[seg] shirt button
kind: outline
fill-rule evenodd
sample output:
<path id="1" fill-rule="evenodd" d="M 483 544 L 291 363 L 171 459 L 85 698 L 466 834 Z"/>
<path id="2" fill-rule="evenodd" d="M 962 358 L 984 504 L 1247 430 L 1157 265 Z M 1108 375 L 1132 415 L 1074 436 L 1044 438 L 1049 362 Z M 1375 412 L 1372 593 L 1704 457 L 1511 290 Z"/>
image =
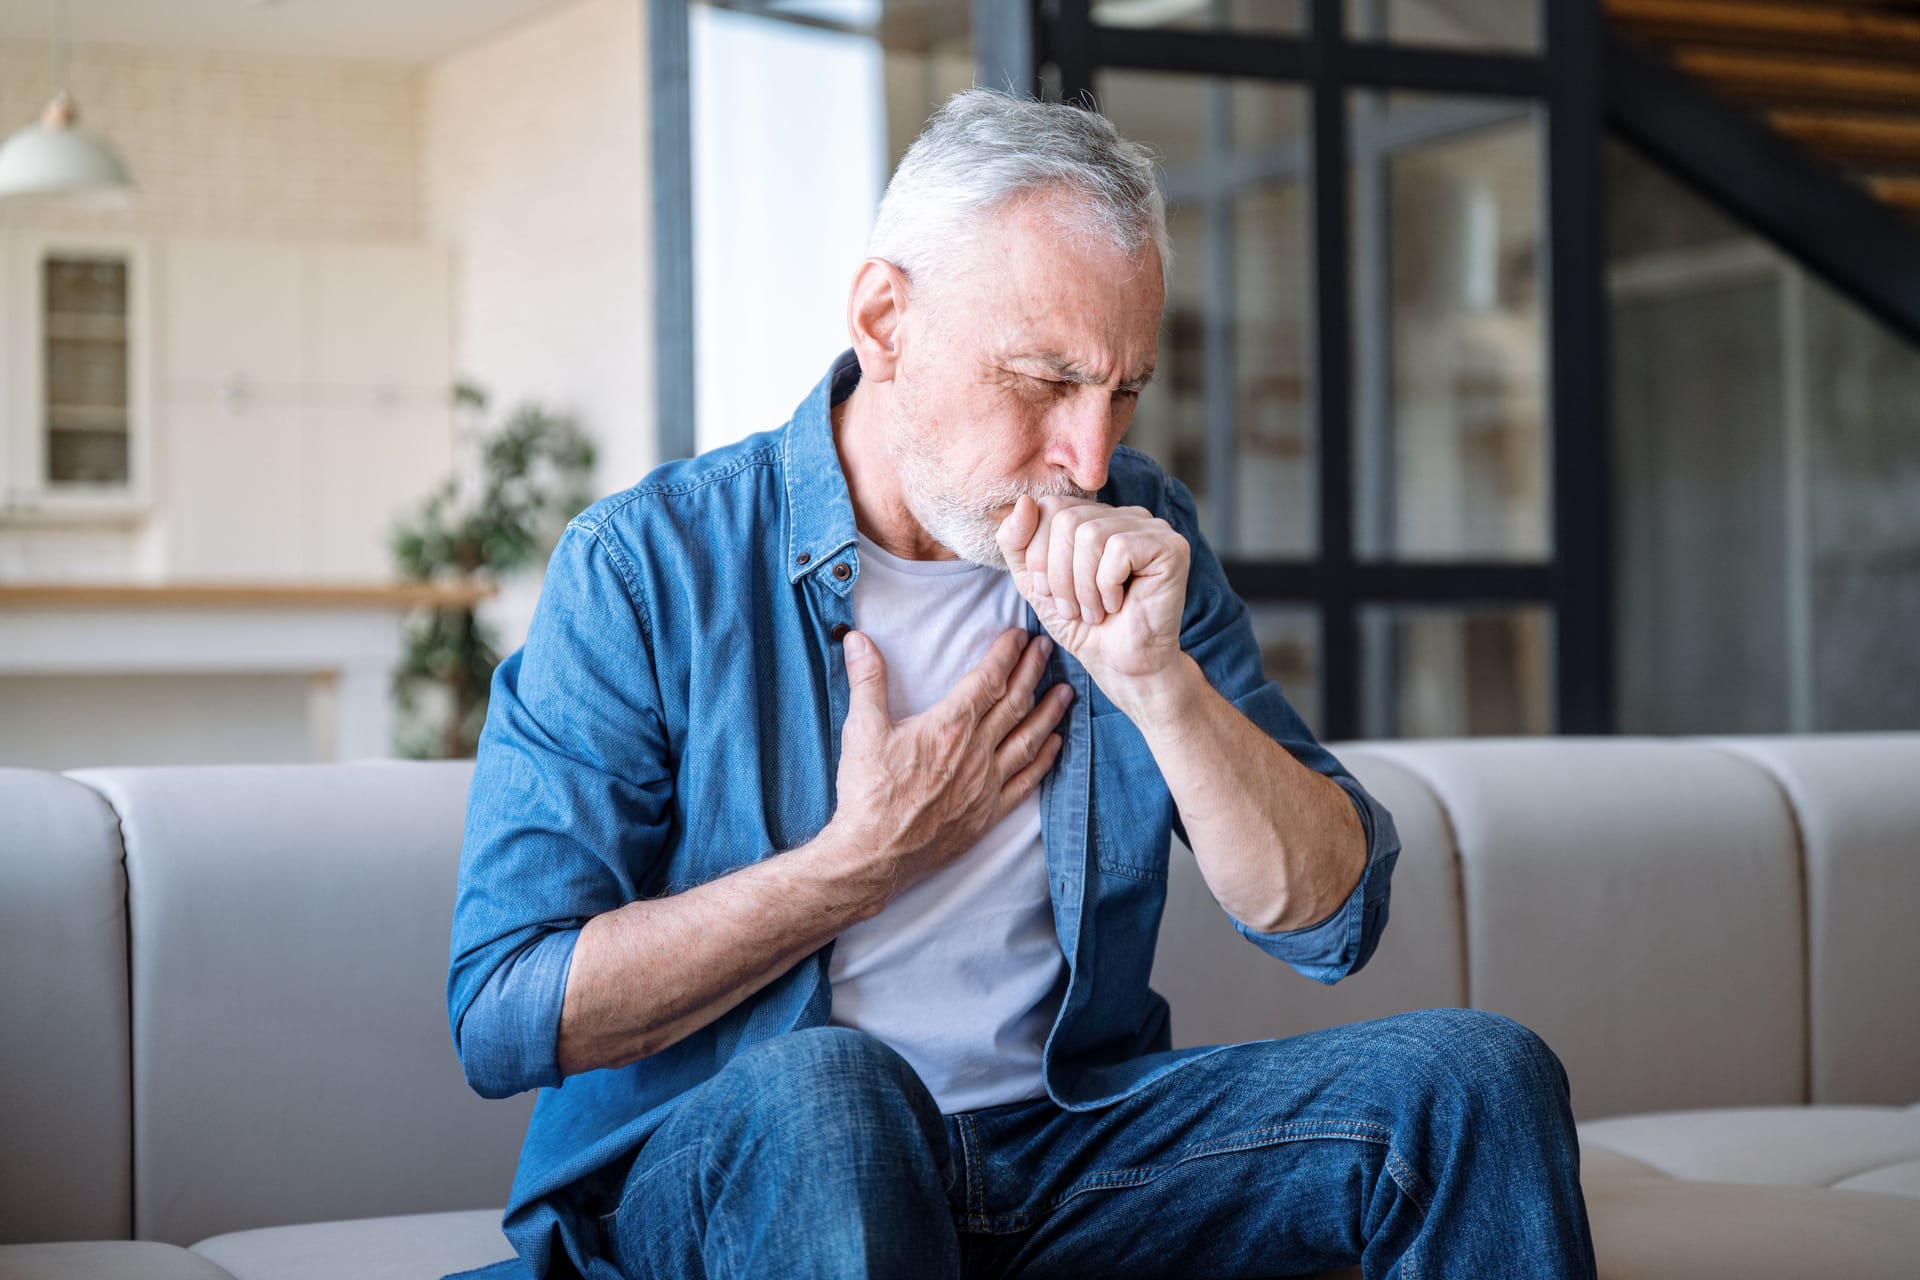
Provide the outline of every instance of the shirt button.
<path id="1" fill-rule="evenodd" d="M 851 629 L 847 623 L 835 623 L 830 630 L 830 638 L 835 642 L 842 642 L 845 636 Z"/>
<path id="2" fill-rule="evenodd" d="M 851 573 L 851 568 L 844 562 L 834 564 L 832 571 L 834 578 L 838 580 L 844 581 L 850 577 Z"/>
<path id="3" fill-rule="evenodd" d="M 803 566 L 809 563 L 811 558 L 809 553 L 803 552 L 796 555 L 796 564 Z"/>

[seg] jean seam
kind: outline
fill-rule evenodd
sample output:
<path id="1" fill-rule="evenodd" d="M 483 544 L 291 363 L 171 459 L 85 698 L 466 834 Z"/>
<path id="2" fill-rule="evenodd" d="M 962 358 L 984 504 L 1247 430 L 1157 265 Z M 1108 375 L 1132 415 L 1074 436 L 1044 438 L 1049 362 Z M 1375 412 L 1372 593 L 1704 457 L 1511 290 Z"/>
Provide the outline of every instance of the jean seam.
<path id="1" fill-rule="evenodd" d="M 1198 1156 L 1247 1149 L 1265 1144 L 1266 1140 L 1283 1141 L 1288 1136 L 1306 1137 L 1323 1136 L 1351 1137 L 1368 1141 L 1389 1142 L 1391 1137 L 1391 1129 L 1373 1122 L 1316 1120 L 1282 1122 L 1239 1130 L 1181 1148 L 1174 1159 L 1160 1164 L 1121 1167 L 1093 1171 L 1086 1178 L 1098 1178 L 1110 1175 L 1152 1174 L 1162 1169 L 1172 1167 Z"/>
<path id="2" fill-rule="evenodd" d="M 1431 1197 L 1424 1183 L 1396 1150 L 1389 1143 L 1386 1162 L 1387 1172 L 1404 1194 L 1415 1203 L 1423 1215 L 1427 1214 Z"/>
<path id="3" fill-rule="evenodd" d="M 636 1179 L 630 1179 L 617 1205 L 611 1210 L 598 1216 L 603 1225 L 625 1210 L 639 1190 L 659 1173 L 690 1152 L 699 1152 L 709 1144 L 703 1139 L 682 1146 L 668 1153 Z"/>
<path id="4" fill-rule="evenodd" d="M 1027 1229 L 1041 1217 L 1083 1193 L 1143 1186 L 1166 1172 L 1197 1159 L 1299 1141 L 1330 1139 L 1361 1142 L 1386 1147 L 1385 1166 L 1396 1184 L 1425 1215 L 1428 1199 L 1420 1180 L 1392 1146 L 1390 1128 L 1366 1121 L 1294 1121 L 1237 1131 L 1204 1144 L 1184 1148 L 1178 1157 L 1158 1165 L 1135 1166 L 1093 1171 L 1077 1181 L 1070 1188 L 1033 1209 L 986 1215 L 983 1204 L 969 1205 L 968 1225 L 971 1230 L 996 1234 L 1011 1234 Z M 1409 1268 L 1409 1280 L 1416 1274 Z"/>
<path id="5" fill-rule="evenodd" d="M 967 1166 L 968 1205 L 967 1212 L 970 1219 L 981 1214 L 984 1207 L 984 1196 L 981 1183 L 980 1150 L 975 1124 L 972 1115 L 963 1114 L 961 1118 L 963 1135 L 963 1151 Z"/>

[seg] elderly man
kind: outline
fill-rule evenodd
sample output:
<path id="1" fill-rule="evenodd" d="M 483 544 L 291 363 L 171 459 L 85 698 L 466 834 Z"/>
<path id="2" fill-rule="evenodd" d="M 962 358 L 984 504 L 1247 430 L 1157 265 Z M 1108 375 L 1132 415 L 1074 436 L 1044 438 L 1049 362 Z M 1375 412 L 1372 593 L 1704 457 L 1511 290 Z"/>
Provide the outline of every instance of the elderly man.
<path id="1" fill-rule="evenodd" d="M 659 471 L 576 518 L 556 549 L 527 645 L 500 667 L 474 779 L 453 936 L 448 1004 L 468 1081 L 489 1098 L 540 1087 L 504 1225 L 520 1256 L 497 1275 L 638 1277 L 1271 1276 L 1363 1263 L 1368 1276 L 1579 1277 L 1594 1273 L 1564 1072 L 1530 1031 L 1490 1013 L 1432 1010 L 1280 1040 L 1172 1051 L 1166 1003 L 1147 986 L 1174 830 L 1242 935 L 1305 975 L 1330 984 L 1364 964 L 1383 929 L 1397 840 L 1391 818 L 1314 739 L 1261 667 L 1248 616 L 1201 537 L 1187 489 L 1120 441 L 1154 366 L 1169 250 L 1150 157 L 1096 114 L 975 91 L 951 99 L 912 146 L 890 184 L 846 307 L 851 345 L 783 428 Z"/>

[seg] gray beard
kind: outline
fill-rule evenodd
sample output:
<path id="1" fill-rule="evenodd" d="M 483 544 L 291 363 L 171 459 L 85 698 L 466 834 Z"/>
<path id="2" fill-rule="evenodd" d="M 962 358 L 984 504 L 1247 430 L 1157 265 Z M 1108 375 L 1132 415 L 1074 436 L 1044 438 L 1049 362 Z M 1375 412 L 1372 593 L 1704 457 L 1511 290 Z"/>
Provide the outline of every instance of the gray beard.
<path id="1" fill-rule="evenodd" d="M 1095 495 L 1063 479 L 1052 483 L 1017 482 L 970 494 L 950 489 L 943 474 L 943 461 L 930 446 L 919 421 L 903 421 L 896 425 L 907 428 L 889 433 L 887 447 L 909 511 L 931 537 L 963 560 L 1003 572 L 1009 568 L 994 536 L 1005 513 L 998 514 L 1023 495 L 1035 498 L 1070 496 L 1091 500 Z"/>

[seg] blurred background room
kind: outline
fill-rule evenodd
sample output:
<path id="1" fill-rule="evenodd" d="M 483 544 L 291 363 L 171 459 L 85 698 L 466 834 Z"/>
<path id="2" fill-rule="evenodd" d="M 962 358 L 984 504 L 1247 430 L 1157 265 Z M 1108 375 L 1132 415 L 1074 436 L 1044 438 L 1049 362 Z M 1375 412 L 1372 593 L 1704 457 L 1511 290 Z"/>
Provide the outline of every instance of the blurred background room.
<path id="1" fill-rule="evenodd" d="M 637 0 L 0 0 L 0 168 L 0 766 L 278 762 L 471 753 L 492 664 L 525 635 L 546 550 L 569 514 L 666 460 L 780 425 L 844 344 L 844 294 L 888 172 L 934 106 L 975 81 L 1095 103 L 1164 162 L 1176 259 L 1156 378 L 1129 435 L 1193 487 L 1207 534 L 1251 608 L 1270 671 L 1326 739 L 1920 729 L 1920 14 L 1896 2 L 1415 0 L 781 0 L 645 4 Z"/>

